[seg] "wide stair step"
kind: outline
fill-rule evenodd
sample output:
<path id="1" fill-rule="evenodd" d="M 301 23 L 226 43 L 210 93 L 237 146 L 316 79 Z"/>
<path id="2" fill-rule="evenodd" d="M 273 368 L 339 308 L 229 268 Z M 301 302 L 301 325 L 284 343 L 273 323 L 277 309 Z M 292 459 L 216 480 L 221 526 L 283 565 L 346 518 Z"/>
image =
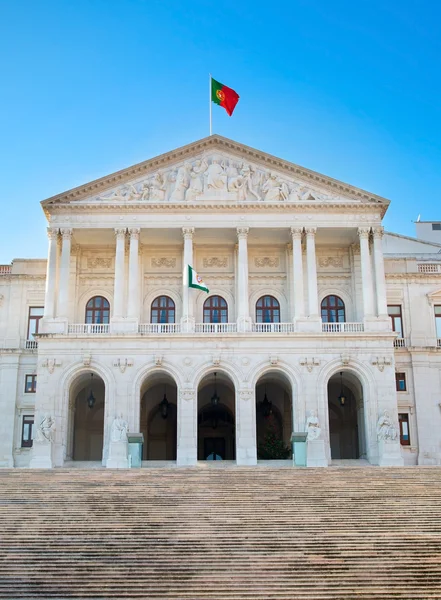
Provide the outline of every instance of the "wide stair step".
<path id="1" fill-rule="evenodd" d="M 246 599 L 325 600 L 441 598 L 441 470 L 437 468 L 341 468 L 324 469 L 260 468 L 236 468 L 224 469 L 155 469 L 126 471 L 67 469 L 48 471 L 0 470 L 0 598 L 79 599 Z"/>

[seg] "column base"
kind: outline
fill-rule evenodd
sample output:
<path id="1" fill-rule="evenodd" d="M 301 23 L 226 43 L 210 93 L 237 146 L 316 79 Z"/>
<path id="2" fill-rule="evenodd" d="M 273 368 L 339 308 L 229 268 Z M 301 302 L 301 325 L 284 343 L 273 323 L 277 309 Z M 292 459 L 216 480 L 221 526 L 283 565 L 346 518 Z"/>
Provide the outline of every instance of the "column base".
<path id="1" fill-rule="evenodd" d="M 42 443 L 34 440 L 33 444 L 32 453 L 32 457 L 28 468 L 53 469 L 52 443 Z"/>
<path id="2" fill-rule="evenodd" d="M 236 453 L 236 464 L 239 466 L 253 466 L 257 465 L 257 452 L 255 447 L 251 447 L 249 448 L 237 448 Z"/>
<path id="3" fill-rule="evenodd" d="M 318 333 L 322 333 L 322 321 L 320 317 L 316 316 L 309 317 L 304 317 L 298 318 L 294 320 L 296 332 Z"/>
<path id="4" fill-rule="evenodd" d="M 195 318 L 193 317 L 188 316 L 186 317 L 182 317 L 181 320 L 181 333 L 194 333 L 195 331 Z"/>
<path id="5" fill-rule="evenodd" d="M 136 326 L 134 320 L 129 319 L 121 317 L 113 317 L 110 322 L 110 334 L 117 334 L 138 333 L 137 319 L 136 322 Z"/>
<path id="6" fill-rule="evenodd" d="M 378 462 L 379 466 L 404 466 L 404 461 L 401 455 L 400 445 L 398 440 L 379 440 L 378 444 L 379 454 L 379 458 Z"/>
<path id="7" fill-rule="evenodd" d="M 177 458 L 176 462 L 177 466 L 197 466 L 197 448 L 192 445 L 187 447 L 177 449 Z"/>
<path id="8" fill-rule="evenodd" d="M 251 332 L 252 328 L 252 322 L 251 317 L 239 317 L 237 320 L 237 331 L 241 333 Z"/>
<path id="9" fill-rule="evenodd" d="M 109 456 L 107 460 L 106 467 L 108 468 L 121 469 L 125 469 L 129 468 L 128 455 L 128 445 L 127 441 L 119 441 L 117 442 L 110 442 L 109 449 Z"/>
<path id="10" fill-rule="evenodd" d="M 307 458 L 306 467 L 328 467 L 328 462 L 326 456 L 325 449 L 324 440 L 317 439 L 319 440 L 313 440 L 306 442 L 307 450 Z"/>
<path id="11" fill-rule="evenodd" d="M 68 319 L 59 317 L 55 318 L 47 318 L 43 317 L 40 322 L 39 333 L 52 334 L 61 334 L 66 335 L 68 331 Z"/>

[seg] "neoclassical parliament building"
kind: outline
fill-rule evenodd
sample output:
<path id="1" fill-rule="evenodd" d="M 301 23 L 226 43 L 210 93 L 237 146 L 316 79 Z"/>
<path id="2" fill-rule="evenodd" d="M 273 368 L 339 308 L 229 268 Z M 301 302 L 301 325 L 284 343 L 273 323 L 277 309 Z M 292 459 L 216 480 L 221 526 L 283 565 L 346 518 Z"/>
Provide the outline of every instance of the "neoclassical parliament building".
<path id="1" fill-rule="evenodd" d="M 417 238 L 384 232 L 382 224 L 389 200 L 217 135 L 212 136 L 42 201 L 48 224 L 48 259 L 18 259 L 0 268 L 0 467 L 42 466 L 35 458 L 37 429 L 48 417 L 52 423 L 45 467 L 98 463 L 108 467 L 112 428 L 117 418 L 127 424 L 129 432 L 144 434 L 142 465 L 195 466 L 213 458 L 239 465 L 256 465 L 268 459 L 271 443 L 284 451 L 274 458 L 292 463 L 291 435 L 308 431 L 307 466 L 329 466 L 335 461 L 350 460 L 379 465 L 441 465 L 441 223 L 417 223 Z M 200 275 L 209 292 L 187 286 L 189 265 Z"/>

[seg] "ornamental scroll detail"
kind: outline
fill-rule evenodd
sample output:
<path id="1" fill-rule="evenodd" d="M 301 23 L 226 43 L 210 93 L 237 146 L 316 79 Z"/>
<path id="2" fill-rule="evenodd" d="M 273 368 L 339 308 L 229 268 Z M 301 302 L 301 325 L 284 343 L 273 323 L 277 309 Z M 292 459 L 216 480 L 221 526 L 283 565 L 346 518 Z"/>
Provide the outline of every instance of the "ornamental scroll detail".
<path id="1" fill-rule="evenodd" d="M 112 259 L 110 258 L 97 257 L 93 258 L 89 258 L 87 261 L 87 267 L 90 268 L 95 268 L 99 267 L 106 268 L 110 268 L 112 263 Z"/>
<path id="2" fill-rule="evenodd" d="M 151 266 L 154 267 L 159 268 L 163 267 L 168 268 L 174 268 L 176 265 L 176 258 L 169 258 L 163 257 L 159 258 L 153 257 L 151 260 Z"/>
<path id="3" fill-rule="evenodd" d="M 228 265 L 228 258 L 226 257 L 212 257 L 210 258 L 204 258 L 203 261 L 203 267 L 206 268 L 216 267 L 219 268 L 226 268 Z"/>
<path id="4" fill-rule="evenodd" d="M 334 267 L 336 268 L 343 267 L 343 257 L 320 257 L 319 260 L 319 266 L 322 267 Z"/>
<path id="5" fill-rule="evenodd" d="M 264 267 L 275 268 L 279 267 L 280 261 L 278 257 L 257 257 L 254 259 L 254 263 L 256 267 L 262 268 Z"/>

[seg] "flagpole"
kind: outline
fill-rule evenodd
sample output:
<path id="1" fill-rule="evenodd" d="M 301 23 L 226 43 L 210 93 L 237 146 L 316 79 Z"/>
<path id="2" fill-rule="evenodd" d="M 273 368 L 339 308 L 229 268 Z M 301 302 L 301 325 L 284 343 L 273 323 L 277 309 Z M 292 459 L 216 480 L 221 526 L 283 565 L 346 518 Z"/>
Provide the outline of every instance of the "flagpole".
<path id="1" fill-rule="evenodd" d="M 212 134 L 212 110 L 211 91 L 211 81 L 212 77 L 210 72 L 209 75 L 209 127 L 210 137 Z"/>

